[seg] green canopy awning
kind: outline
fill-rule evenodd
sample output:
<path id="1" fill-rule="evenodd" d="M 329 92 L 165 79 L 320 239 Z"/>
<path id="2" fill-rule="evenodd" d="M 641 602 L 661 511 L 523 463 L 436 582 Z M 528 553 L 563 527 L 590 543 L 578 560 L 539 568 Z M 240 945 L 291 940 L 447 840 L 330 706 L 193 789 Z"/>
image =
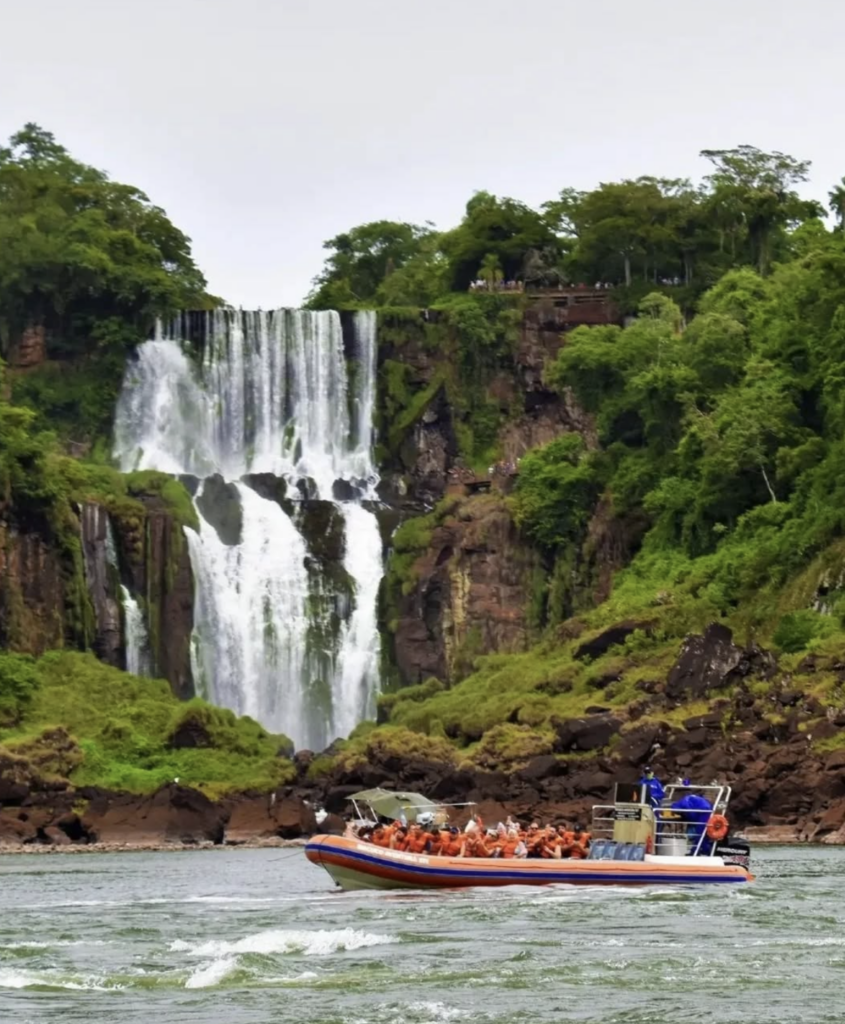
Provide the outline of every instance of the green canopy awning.
<path id="1" fill-rule="evenodd" d="M 403 815 L 407 821 L 415 821 L 420 813 L 436 814 L 440 808 L 438 804 L 420 794 L 402 791 L 393 791 L 380 788 L 376 788 L 353 794 L 350 799 L 358 803 L 368 804 L 379 816 L 394 819 L 401 819 Z"/>

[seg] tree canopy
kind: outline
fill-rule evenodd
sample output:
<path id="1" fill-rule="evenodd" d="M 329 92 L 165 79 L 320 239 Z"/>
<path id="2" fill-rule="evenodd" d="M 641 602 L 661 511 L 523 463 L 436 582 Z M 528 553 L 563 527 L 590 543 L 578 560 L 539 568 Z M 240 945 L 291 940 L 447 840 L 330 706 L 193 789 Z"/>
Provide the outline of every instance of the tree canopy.
<path id="1" fill-rule="evenodd" d="M 42 324 L 74 351 L 80 346 L 109 344 L 148 329 L 153 317 L 206 304 L 205 282 L 192 257 L 189 240 L 139 188 L 112 181 L 105 172 L 75 160 L 50 132 L 29 123 L 0 148 L 0 336 L 4 350 L 26 325 Z"/>
<path id="2" fill-rule="evenodd" d="M 314 308 L 373 306 L 434 305 L 480 281 L 484 290 L 495 290 L 508 281 L 519 281 L 527 288 L 574 284 L 609 283 L 624 289 L 620 299 L 626 312 L 634 312 L 640 299 L 655 287 L 673 286 L 685 311 L 693 308 L 696 300 L 731 268 L 752 267 L 765 278 L 776 264 L 790 259 L 828 233 L 823 221 L 825 206 L 801 196 L 797 188 L 808 180 L 810 163 L 777 151 L 769 153 L 747 144 L 730 149 L 707 149 L 700 154 L 712 167 L 700 182 L 646 175 L 581 190 L 567 186 L 537 210 L 514 198 L 478 191 L 468 200 L 461 223 L 447 231 L 384 220 L 358 226 L 324 243 L 330 253 L 307 301 Z M 845 184 L 837 183 L 826 196 L 829 208 L 841 231 L 845 209 Z"/>

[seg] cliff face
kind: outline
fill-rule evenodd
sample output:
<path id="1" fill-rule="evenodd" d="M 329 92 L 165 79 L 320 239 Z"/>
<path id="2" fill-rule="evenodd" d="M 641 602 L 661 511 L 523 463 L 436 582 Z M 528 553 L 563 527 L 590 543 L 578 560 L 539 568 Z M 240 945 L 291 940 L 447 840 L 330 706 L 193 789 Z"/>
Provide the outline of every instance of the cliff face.
<path id="1" fill-rule="evenodd" d="M 190 642 L 193 625 L 194 584 L 187 544 L 181 526 L 158 496 L 140 494 L 138 498 L 145 512 L 140 519 L 115 519 L 115 532 L 121 570 L 130 593 L 137 598 L 145 612 L 154 674 L 168 680 L 175 694 L 185 699 L 194 695 L 190 656 Z"/>
<path id="2" fill-rule="evenodd" d="M 410 580 L 403 586 L 395 587 L 395 618 L 390 622 L 393 656 L 402 682 L 417 683 L 433 675 L 444 681 L 465 674 L 476 655 L 492 651 L 517 651 L 526 648 L 530 633 L 527 616 L 534 556 L 520 539 L 501 494 L 485 494 L 456 498 L 449 513 L 431 530 L 426 546 L 412 564 Z"/>
<path id="3" fill-rule="evenodd" d="M 48 649 L 63 646 L 65 641 L 65 585 L 62 558 L 53 538 L 33 530 L 26 530 L 11 519 L 0 519 L 0 647 L 39 655 Z"/>
<path id="4" fill-rule="evenodd" d="M 101 660 L 121 668 L 126 666 L 126 637 L 120 590 L 122 582 L 146 611 L 154 673 L 169 680 L 176 695 L 187 698 L 194 694 L 190 663 L 190 638 L 193 625 L 193 580 L 187 548 L 180 526 L 157 495 L 141 495 L 128 514 L 124 506 L 112 515 L 105 504 L 90 500 L 61 508 L 61 529 L 9 507 L 0 519 L 0 648 L 37 655 L 54 648 L 70 647 L 93 651 Z"/>
<path id="5" fill-rule="evenodd" d="M 95 633 L 93 640 L 93 648 L 98 657 L 109 664 L 120 667 L 125 664 L 121 623 L 121 607 L 119 593 L 119 576 L 113 537 L 108 513 L 103 506 L 93 502 L 84 502 L 79 509 L 80 532 L 88 596 L 94 611 Z"/>
<path id="6" fill-rule="evenodd" d="M 459 351 L 441 336 L 439 347 L 435 347 L 430 337 L 439 324 L 406 322 L 394 326 L 388 316 L 380 330 L 379 354 L 381 405 L 380 441 L 382 446 L 383 494 L 390 503 L 429 507 L 445 495 L 450 486 L 466 476 L 470 461 L 460 442 L 463 429 L 474 413 L 462 400 L 468 390 L 480 387 L 484 393 L 484 413 L 499 416 L 493 440 L 503 462 L 512 464 L 530 449 L 542 445 L 567 432 L 581 433 L 589 447 L 597 446 L 595 427 L 569 391 L 561 396 L 544 385 L 543 370 L 561 348 L 567 323 L 564 310 L 536 305 L 523 312 L 507 347 L 493 363 L 479 369 L 462 365 Z M 385 408 L 392 390 L 392 378 L 401 378 L 405 407 L 398 410 Z M 475 466 L 483 477 L 488 466 Z"/>
<path id="7" fill-rule="evenodd" d="M 471 424 L 473 413 L 462 400 L 469 387 L 453 347 L 432 348 L 430 324 L 394 330 L 386 323 L 379 352 L 381 366 L 399 376 L 410 394 L 407 409 L 381 425 L 382 440 L 387 442 L 383 497 L 408 516 L 440 504 L 421 524 L 420 544 L 407 544 L 389 559 L 383 622 L 390 660 L 400 684 L 417 683 L 430 676 L 452 681 L 469 672 L 474 657 L 488 652 L 525 650 L 536 630 L 534 595 L 552 569 L 517 531 L 507 497 L 518 475 L 518 462 L 526 452 L 571 431 L 581 435 L 589 449 L 598 445 L 594 425 L 570 393 L 558 394 L 544 384 L 544 369 L 564 344 L 565 311 L 538 305 L 525 310 L 507 352 L 483 376 L 483 409 L 499 416 L 494 447 L 499 454 L 494 464 L 471 466 L 460 444 L 467 419 Z M 602 566 L 597 592 L 604 591 L 629 539 L 607 515 L 596 519 L 584 574 L 593 580 L 593 561 Z M 390 380 L 383 385 L 389 400 Z"/>

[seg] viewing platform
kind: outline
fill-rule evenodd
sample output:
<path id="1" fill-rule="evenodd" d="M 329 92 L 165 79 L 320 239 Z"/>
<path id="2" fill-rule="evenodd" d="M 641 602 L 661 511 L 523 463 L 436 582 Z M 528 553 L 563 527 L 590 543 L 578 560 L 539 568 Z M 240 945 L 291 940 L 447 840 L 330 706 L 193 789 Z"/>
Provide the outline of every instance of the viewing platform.
<path id="1" fill-rule="evenodd" d="M 555 311 L 551 318 L 563 329 L 581 325 L 621 324 L 622 320 L 618 307 L 613 300 L 614 288 L 612 284 L 600 283 L 590 286 L 585 284 L 563 285 L 552 287 L 537 287 L 525 284 L 521 281 L 503 281 L 492 284 L 476 280 L 469 288 L 470 292 L 522 296 L 529 302 L 529 308 L 538 308 L 544 311 Z"/>
<path id="2" fill-rule="evenodd" d="M 556 320 L 567 326 L 612 324 L 622 322 L 618 308 L 613 300 L 613 287 L 609 285 L 595 286 L 575 285 L 552 288 L 525 288 L 524 293 L 526 299 L 534 305 L 556 309 Z"/>

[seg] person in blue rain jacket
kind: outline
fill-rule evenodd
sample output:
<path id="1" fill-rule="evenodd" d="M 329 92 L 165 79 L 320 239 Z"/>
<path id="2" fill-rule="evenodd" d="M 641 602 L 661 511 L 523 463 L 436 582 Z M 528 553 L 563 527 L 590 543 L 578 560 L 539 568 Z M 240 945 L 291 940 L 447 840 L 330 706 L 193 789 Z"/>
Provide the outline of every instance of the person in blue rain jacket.
<path id="1" fill-rule="evenodd" d="M 645 785 L 648 789 L 648 797 L 652 807 L 657 808 L 663 800 L 665 793 L 664 787 L 653 771 L 650 767 L 646 767 L 642 777 L 639 781 L 639 785 Z"/>
<path id="2" fill-rule="evenodd" d="M 672 803 L 671 810 L 680 816 L 687 824 L 687 835 L 690 841 L 690 850 L 694 851 L 706 828 L 713 809 L 710 801 L 705 797 L 695 793 L 688 793 Z M 700 853 L 709 854 L 712 845 L 709 840 L 705 838 L 702 843 Z M 689 785 L 689 781 L 684 779 L 684 785 Z"/>

